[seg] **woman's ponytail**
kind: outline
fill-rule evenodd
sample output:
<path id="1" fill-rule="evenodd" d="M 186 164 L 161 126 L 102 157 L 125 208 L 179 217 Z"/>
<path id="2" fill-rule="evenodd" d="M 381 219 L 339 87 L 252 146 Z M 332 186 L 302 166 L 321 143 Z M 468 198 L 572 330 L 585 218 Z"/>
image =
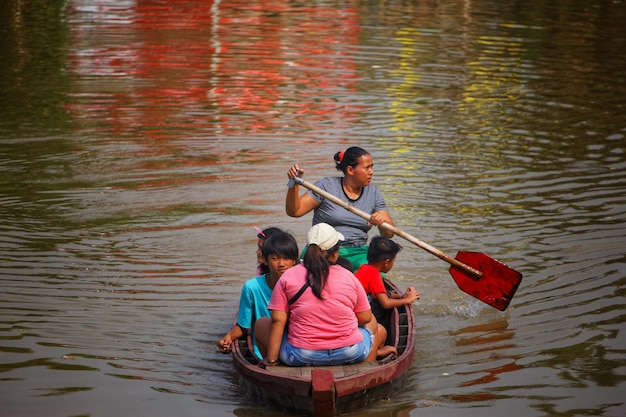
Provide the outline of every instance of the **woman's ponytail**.
<path id="1" fill-rule="evenodd" d="M 321 250 L 318 245 L 314 244 L 309 245 L 304 256 L 303 263 L 307 271 L 306 279 L 311 287 L 312 291 L 316 297 L 323 300 L 322 292 L 327 282 L 331 265 L 328 259 L 331 255 L 338 251 L 339 247 L 338 242 L 334 247 L 326 251 Z"/>

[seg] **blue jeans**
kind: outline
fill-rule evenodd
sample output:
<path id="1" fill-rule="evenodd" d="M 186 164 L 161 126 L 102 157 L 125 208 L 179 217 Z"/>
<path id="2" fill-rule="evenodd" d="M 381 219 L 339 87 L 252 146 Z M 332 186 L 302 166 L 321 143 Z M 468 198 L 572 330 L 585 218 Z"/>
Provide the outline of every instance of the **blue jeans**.
<path id="1" fill-rule="evenodd" d="M 304 366 L 308 365 L 319 366 L 338 365 L 362 362 L 370 353 L 373 345 L 374 335 L 367 329 L 358 327 L 363 337 L 362 341 L 356 344 L 349 346 L 335 349 L 315 350 L 299 348 L 292 345 L 288 342 L 287 331 L 283 336 L 279 357 L 282 363 L 289 366 Z"/>

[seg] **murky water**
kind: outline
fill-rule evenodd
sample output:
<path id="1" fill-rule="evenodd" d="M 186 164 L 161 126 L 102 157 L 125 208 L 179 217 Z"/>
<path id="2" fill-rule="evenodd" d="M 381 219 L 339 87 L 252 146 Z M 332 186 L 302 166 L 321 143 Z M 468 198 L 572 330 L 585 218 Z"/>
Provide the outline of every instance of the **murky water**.
<path id="1" fill-rule="evenodd" d="M 256 241 L 253 225 L 286 227 L 303 243 L 311 218 L 291 219 L 284 214 L 286 171 L 295 160 L 304 167 L 309 181 L 335 174 L 331 155 L 349 145 L 361 145 L 374 155 L 377 185 L 383 190 L 398 227 L 453 256 L 459 250 L 486 252 L 525 275 L 507 312 L 499 312 L 458 290 L 443 261 L 398 238 L 404 248 L 389 276 L 401 286 L 415 285 L 423 296 L 416 305 L 418 344 L 407 387 L 394 398 L 354 414 L 365 416 L 625 416 L 626 204 L 626 36 L 623 30 L 626 8 L 624 1 L 475 1 L 299 2 L 78 0 L 25 2 L 8 0 L 0 8 L 0 416 L 213 415 L 284 416 L 242 396 L 229 357 L 219 354 L 214 346 L 234 320 L 241 283 L 254 273 Z"/>

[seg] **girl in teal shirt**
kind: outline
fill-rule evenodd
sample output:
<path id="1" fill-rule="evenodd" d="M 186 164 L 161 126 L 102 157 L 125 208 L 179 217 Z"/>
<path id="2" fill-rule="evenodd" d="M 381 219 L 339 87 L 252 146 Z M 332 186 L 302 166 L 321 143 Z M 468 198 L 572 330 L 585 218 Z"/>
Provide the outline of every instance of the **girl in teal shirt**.
<path id="1" fill-rule="evenodd" d="M 218 341 L 219 352 L 230 353 L 232 342 L 245 335 L 247 331 L 252 331 L 255 321 L 262 317 L 269 317 L 270 313 L 267 308 L 275 284 L 286 270 L 299 263 L 299 252 L 297 242 L 292 235 L 283 231 L 274 233 L 266 239 L 261 248 L 262 255 L 270 272 L 245 281 L 241 292 L 239 308 L 236 323 L 226 335 Z M 262 357 L 254 342 L 254 351 L 258 357 Z M 255 340 L 254 335 L 251 340 Z"/>

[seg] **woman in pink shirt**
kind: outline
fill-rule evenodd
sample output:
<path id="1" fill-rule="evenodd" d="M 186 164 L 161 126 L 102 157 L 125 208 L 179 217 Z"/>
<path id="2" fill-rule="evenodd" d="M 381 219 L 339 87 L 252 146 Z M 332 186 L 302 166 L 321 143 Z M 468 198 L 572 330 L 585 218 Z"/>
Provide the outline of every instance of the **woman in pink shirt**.
<path id="1" fill-rule="evenodd" d="M 395 352 L 392 346 L 383 347 L 386 337 L 386 330 L 378 324 L 372 314 L 368 299 L 362 285 L 351 272 L 335 263 L 338 257 L 339 243 L 345 238 L 331 226 L 325 223 L 318 223 L 310 229 L 307 235 L 308 248 L 304 257 L 303 263 L 287 270 L 276 284 L 268 308 L 271 312 L 271 318 L 262 318 L 256 322 L 255 333 L 259 349 L 264 356 L 263 365 L 273 366 L 279 363 L 291 366 L 320 365 L 336 365 L 376 360 L 377 356 Z"/>

